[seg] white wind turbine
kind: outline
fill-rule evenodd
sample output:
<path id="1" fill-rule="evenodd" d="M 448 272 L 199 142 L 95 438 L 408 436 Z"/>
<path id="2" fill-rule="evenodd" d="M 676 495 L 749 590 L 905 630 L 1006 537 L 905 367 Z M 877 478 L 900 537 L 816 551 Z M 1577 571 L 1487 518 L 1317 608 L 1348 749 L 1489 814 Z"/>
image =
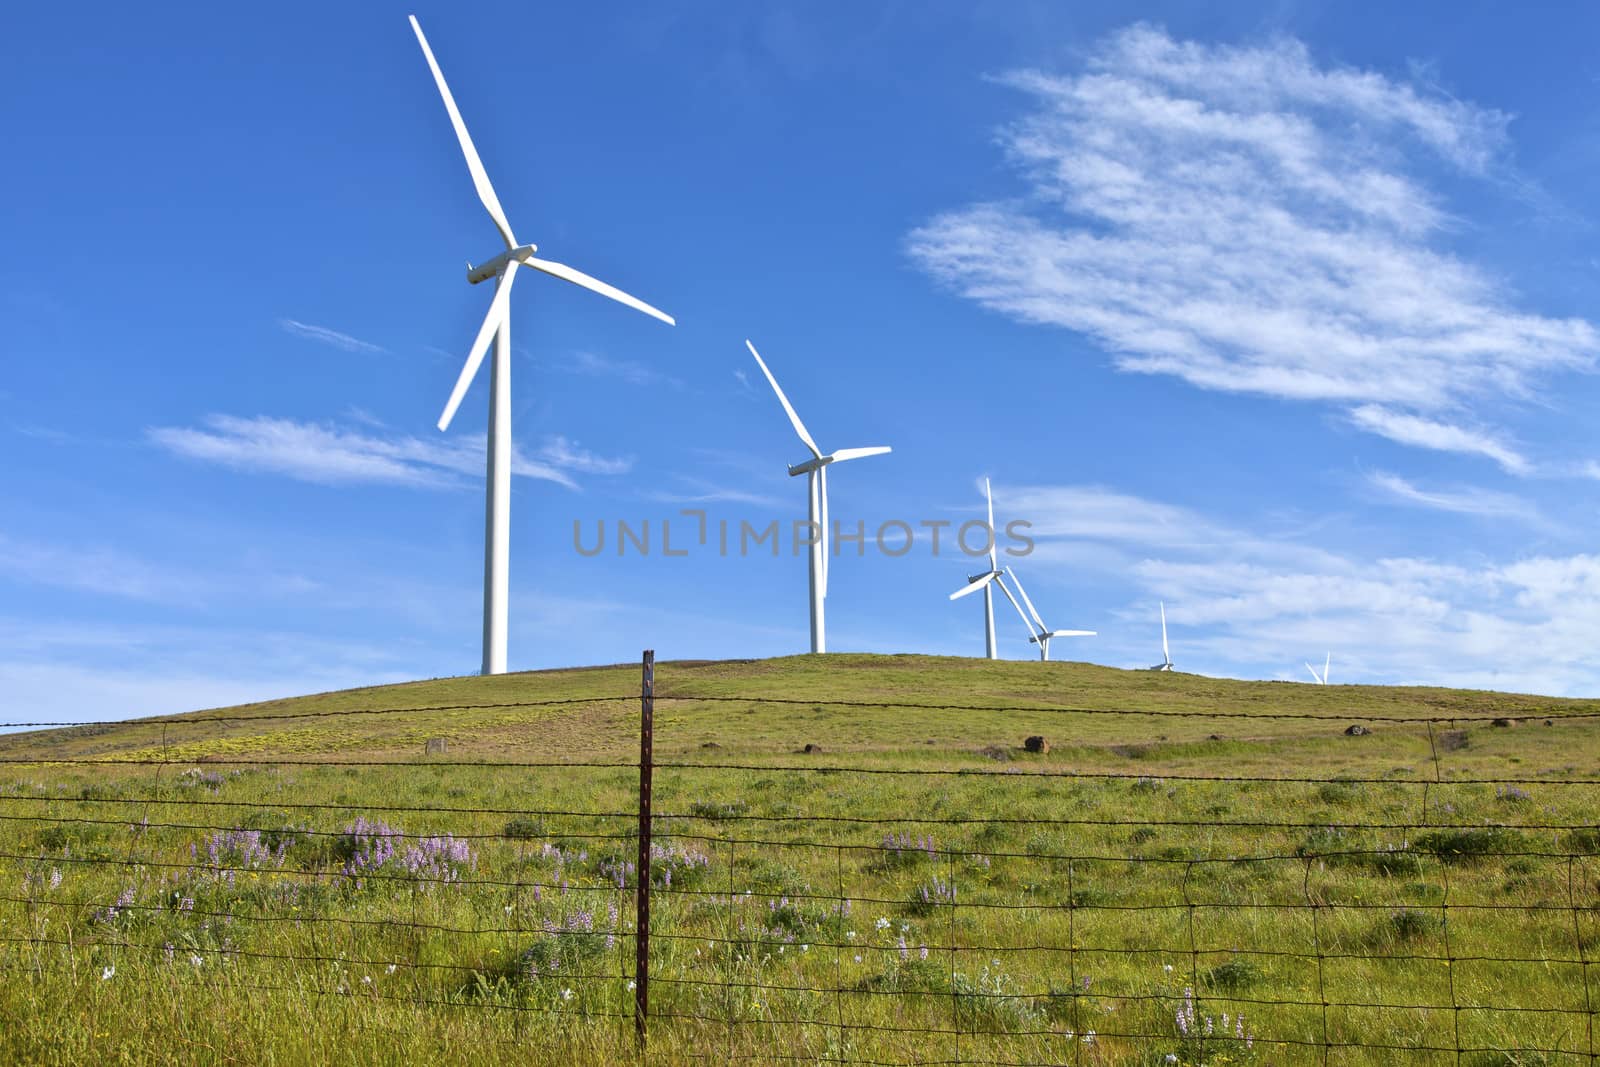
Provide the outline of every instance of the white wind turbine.
<path id="1" fill-rule="evenodd" d="M 1325 659 L 1325 664 L 1323 670 L 1320 675 L 1308 662 L 1305 665 L 1318 685 L 1327 685 L 1329 667 L 1331 664 L 1331 651 Z"/>
<path id="2" fill-rule="evenodd" d="M 747 338 L 746 345 L 770 383 L 800 440 L 812 454 L 812 459 L 788 467 L 789 476 L 808 475 L 808 519 L 812 536 L 809 548 L 809 570 L 811 653 L 826 652 L 824 608 L 828 582 L 830 531 L 826 468 L 833 463 L 889 453 L 893 450 L 887 446 L 842 449 L 825 455 L 817 445 L 753 344 Z"/>
<path id="3" fill-rule="evenodd" d="M 498 674 L 506 671 L 511 458 L 509 300 L 516 268 L 526 266 L 584 287 L 675 326 L 674 319 L 657 309 L 572 267 L 534 257 L 535 244 L 518 244 L 463 121 L 447 83 L 415 16 L 409 20 L 440 92 L 479 196 L 507 248 L 476 268 L 468 263 L 467 280 L 473 284 L 497 278 L 495 294 L 438 423 L 439 430 L 446 430 L 484 358 L 492 337 L 495 343 L 495 357 L 492 365 L 488 447 L 482 674 Z"/>
<path id="4" fill-rule="evenodd" d="M 1017 587 L 1017 591 L 1027 608 L 1028 615 L 1023 615 L 1022 610 L 1013 597 L 1012 601 L 1030 634 L 1030 642 L 1040 645 L 1041 661 L 1049 661 L 1049 642 L 1054 637 L 1095 636 L 1097 632 L 1086 630 L 1050 630 L 1046 625 L 1032 603 L 1014 570 L 1009 566 L 1004 570 Z M 1009 592 L 1001 581 L 1001 589 L 1009 596 Z M 1036 633 L 1034 627 L 1036 623 L 1037 629 Z M 1031 623 L 1028 614 L 1032 617 Z"/>
<path id="5" fill-rule="evenodd" d="M 1163 663 L 1149 667 L 1150 670 L 1171 672 L 1175 669 L 1170 657 L 1167 632 L 1167 628 L 1164 610 L 1164 601 L 1160 605 L 1162 633 L 1163 655 Z"/>
<path id="6" fill-rule="evenodd" d="M 996 542 L 990 481 L 986 477 L 985 484 L 988 514 L 989 548 L 988 554 L 990 566 L 988 571 L 977 575 L 969 575 L 968 584 L 950 595 L 949 599 L 953 601 L 980 589 L 984 590 L 986 657 L 992 660 L 998 659 L 993 612 L 993 586 L 998 585 L 1003 593 L 1016 605 L 1016 601 L 1004 584 L 1001 571 L 998 567 L 995 548 Z"/>

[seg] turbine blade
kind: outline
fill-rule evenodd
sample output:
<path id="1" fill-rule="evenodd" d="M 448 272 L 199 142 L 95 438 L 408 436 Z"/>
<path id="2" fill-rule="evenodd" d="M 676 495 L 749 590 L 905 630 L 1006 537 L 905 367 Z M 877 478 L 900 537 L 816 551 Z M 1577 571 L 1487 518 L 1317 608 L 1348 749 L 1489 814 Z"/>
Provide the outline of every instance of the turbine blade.
<path id="1" fill-rule="evenodd" d="M 519 258 L 520 263 L 593 291 L 660 320 L 670 325 L 676 325 L 675 320 L 664 312 L 612 286 L 569 266 L 535 257 L 530 254 Z"/>
<path id="2" fill-rule="evenodd" d="M 509 249 L 517 247 L 517 242 L 480 159 L 440 68 L 415 16 L 410 16 L 410 21 L 442 97 L 464 155 L 479 197 Z"/>
<path id="3" fill-rule="evenodd" d="M 1097 636 L 1097 631 L 1081 630 L 1056 630 L 1047 632 L 1047 637 Z"/>
<path id="4" fill-rule="evenodd" d="M 1328 677 L 1329 667 L 1331 664 L 1331 650 L 1326 656 L 1324 670 L 1322 676 L 1322 684 L 1328 684 Z"/>
<path id="5" fill-rule="evenodd" d="M 1162 628 L 1162 632 L 1164 663 L 1170 664 L 1170 652 L 1168 643 L 1167 628 L 1164 610 L 1164 601 L 1160 605 Z"/>
<path id="6" fill-rule="evenodd" d="M 953 601 L 982 589 L 996 576 L 991 572 L 970 581 L 968 585 L 950 595 L 949 599 Z"/>
<path id="7" fill-rule="evenodd" d="M 875 446 L 871 447 L 842 449 L 835 452 L 829 457 L 834 462 L 839 462 L 889 453 L 893 450 L 887 446 Z"/>
<path id="8" fill-rule="evenodd" d="M 821 584 L 823 598 L 827 595 L 830 561 L 831 539 L 831 530 L 829 518 L 826 465 L 817 469 L 821 502 L 820 510 L 822 529 L 820 533 L 822 553 Z"/>
<path id="9" fill-rule="evenodd" d="M 1043 623 L 1042 618 L 1037 611 L 1026 593 L 1020 580 L 1012 568 L 1008 566 L 1005 571 L 1017 585 L 1018 591 L 1037 625 L 1040 631 L 1048 631 L 1048 627 Z"/>
<path id="10" fill-rule="evenodd" d="M 823 458 L 823 455 L 800 419 L 798 415 L 751 341 L 747 339 L 745 343 L 774 390 L 790 421 L 802 441 L 817 459 Z"/>
<path id="11" fill-rule="evenodd" d="M 511 265 L 501 277 L 490 306 L 438 423 L 439 431 L 447 429 L 479 368 L 494 335 L 506 318 L 509 311 L 509 297 L 516 269 Z"/>
<path id="12" fill-rule="evenodd" d="M 1003 579 L 998 579 L 995 583 L 1016 610 L 1019 617 L 1024 623 L 1025 629 L 1032 635 L 1036 634 L 1033 627 L 1016 598 L 1012 594 Z"/>
<path id="13" fill-rule="evenodd" d="M 986 476 L 985 483 L 986 494 L 988 509 L 988 526 L 990 537 L 989 555 L 991 563 L 991 571 L 998 571 L 995 548 L 997 539 L 995 532 L 992 493 L 989 480 Z"/>
<path id="14" fill-rule="evenodd" d="M 1318 684 L 1324 684 L 1322 679 L 1308 662 L 1305 665 L 1307 669 Z"/>

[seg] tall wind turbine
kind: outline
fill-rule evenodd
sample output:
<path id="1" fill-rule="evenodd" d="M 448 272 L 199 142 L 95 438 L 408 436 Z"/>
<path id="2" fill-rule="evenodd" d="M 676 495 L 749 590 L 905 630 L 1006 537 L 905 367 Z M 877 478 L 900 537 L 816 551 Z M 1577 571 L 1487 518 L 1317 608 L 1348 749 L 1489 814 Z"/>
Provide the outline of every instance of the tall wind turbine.
<path id="1" fill-rule="evenodd" d="M 984 593 L 986 654 L 987 659 L 999 659 L 996 642 L 993 609 L 993 586 L 997 584 L 1015 606 L 1015 601 L 1001 579 L 1002 573 L 997 564 L 992 495 L 990 480 L 985 478 L 985 488 L 988 510 L 989 550 L 988 554 L 990 566 L 988 571 L 977 575 L 969 575 L 968 584 L 950 595 L 949 599 L 953 601 L 981 589 Z"/>
<path id="2" fill-rule="evenodd" d="M 1324 685 L 1328 684 L 1327 680 L 1329 667 L 1331 664 L 1331 651 L 1327 656 L 1323 670 L 1320 675 L 1308 662 L 1305 665 L 1317 684 Z"/>
<path id="3" fill-rule="evenodd" d="M 1086 630 L 1050 630 L 1046 625 L 1032 603 L 1014 570 L 1008 566 L 1004 571 L 1017 586 L 1017 591 L 1027 608 L 1028 615 L 1023 615 L 1022 609 L 1010 595 L 1002 580 L 1000 587 L 1012 601 L 1030 634 L 1030 642 L 1040 645 L 1041 661 L 1049 661 L 1049 640 L 1057 637 L 1094 636 L 1097 632 Z"/>
<path id="4" fill-rule="evenodd" d="M 1163 655 L 1163 662 L 1148 669 L 1157 671 L 1171 671 L 1175 669 L 1170 657 L 1166 621 L 1164 611 L 1164 601 L 1160 605 L 1162 633 Z"/>
<path id="5" fill-rule="evenodd" d="M 747 339 L 746 345 L 771 385 L 800 440 L 812 454 L 812 459 L 788 467 L 789 476 L 808 475 L 808 518 L 813 535 L 809 548 L 809 569 L 811 653 L 826 652 L 824 608 L 828 582 L 830 531 L 826 467 L 837 462 L 890 453 L 892 449 L 887 446 L 842 449 L 826 455 L 821 451 L 751 341 Z"/>
<path id="6" fill-rule="evenodd" d="M 471 285 L 496 278 L 495 294 L 437 426 L 442 431 L 446 430 L 485 357 L 491 338 L 495 341 L 495 357 L 492 365 L 488 443 L 482 674 L 500 674 L 506 671 L 511 454 L 510 379 L 510 322 L 509 299 L 516 268 L 526 266 L 581 286 L 675 326 L 674 320 L 656 308 L 569 266 L 534 257 L 538 246 L 518 244 L 463 121 L 447 83 L 415 16 L 409 19 L 444 102 L 479 197 L 505 244 L 505 250 L 475 268 L 469 263 L 466 277 Z"/>

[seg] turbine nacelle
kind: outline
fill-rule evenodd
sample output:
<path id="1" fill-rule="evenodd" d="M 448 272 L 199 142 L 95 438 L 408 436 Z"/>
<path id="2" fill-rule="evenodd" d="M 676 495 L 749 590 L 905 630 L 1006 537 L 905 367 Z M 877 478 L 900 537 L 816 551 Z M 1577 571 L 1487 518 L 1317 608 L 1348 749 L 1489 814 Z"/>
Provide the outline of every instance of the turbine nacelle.
<path id="1" fill-rule="evenodd" d="M 477 284 L 498 277 L 513 261 L 520 262 L 526 257 L 533 255 L 538 250 L 535 244 L 526 244 L 505 251 L 482 264 L 475 266 L 469 263 L 467 270 L 467 279 L 470 284 Z"/>

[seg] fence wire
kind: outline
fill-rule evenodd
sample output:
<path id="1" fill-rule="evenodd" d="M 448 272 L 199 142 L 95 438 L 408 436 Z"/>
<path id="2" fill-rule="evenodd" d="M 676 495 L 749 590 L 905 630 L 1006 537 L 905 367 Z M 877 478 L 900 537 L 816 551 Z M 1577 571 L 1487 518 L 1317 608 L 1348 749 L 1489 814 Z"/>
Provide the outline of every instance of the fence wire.
<path id="1" fill-rule="evenodd" d="M 648 1057 L 698 1053 L 736 1062 L 945 1063 L 1594 1063 L 1594 952 L 1600 940 L 1600 779 L 1573 768 L 1501 775 L 1463 746 L 1464 731 L 1507 725 L 1501 716 L 1357 716 L 1416 749 L 1339 774 L 1288 765 L 1282 774 L 1211 773 L 1202 754 L 1161 762 L 1144 746 L 1118 756 L 1029 756 L 1017 751 L 794 753 L 686 758 L 699 745 L 675 715 L 703 704 L 782 718 L 798 709 L 967 714 L 999 731 L 1021 716 L 1045 716 L 1067 737 L 1077 724 L 1239 721 L 1320 726 L 1349 719 L 1318 711 L 1183 710 L 729 696 L 671 688 L 654 693 L 660 718 L 654 776 L 648 880 L 640 885 L 637 761 L 401 753 L 393 744 L 331 755 L 260 749 L 297 728 L 447 714 L 450 748 L 471 751 L 475 730 L 505 730 L 495 714 L 624 713 L 635 692 L 556 700 L 219 714 L 118 723 L 0 722 L 0 729 L 71 728 L 0 737 L 0 973 L 43 998 L 160 978 L 181 992 L 225 974 L 228 989 L 325 1016 L 338 1004 L 346 1026 L 373 1041 L 399 1040 L 414 1012 L 466 1020 L 483 1050 L 570 1038 L 622 1049 L 634 1042 L 638 894 L 650 895 Z M 1534 716 L 1548 727 L 1592 724 L 1600 711 Z M 135 731 L 140 748 L 110 748 L 114 731 Z"/>

